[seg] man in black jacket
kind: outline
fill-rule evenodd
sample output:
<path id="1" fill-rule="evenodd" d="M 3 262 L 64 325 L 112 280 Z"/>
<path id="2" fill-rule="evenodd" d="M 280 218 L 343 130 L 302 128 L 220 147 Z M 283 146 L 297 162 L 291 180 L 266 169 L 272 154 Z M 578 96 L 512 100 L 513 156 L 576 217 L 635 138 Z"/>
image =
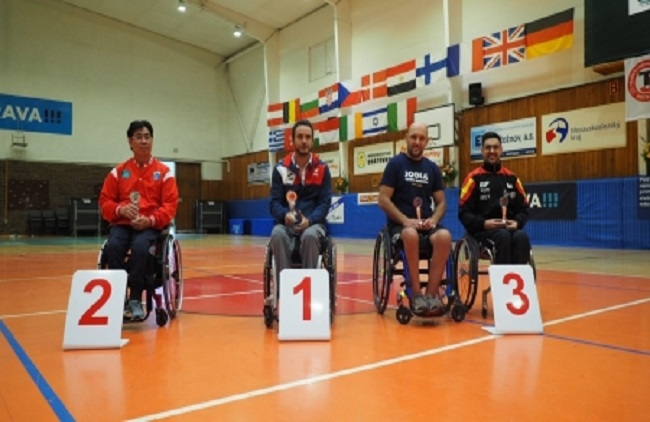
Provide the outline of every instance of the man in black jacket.
<path id="1" fill-rule="evenodd" d="M 525 264 L 529 262 L 531 245 L 528 235 L 523 229 L 528 219 L 528 200 L 520 180 L 512 171 L 502 166 L 501 157 L 503 150 L 500 136 L 493 132 L 486 132 L 482 138 L 482 153 L 484 160 L 483 165 L 470 172 L 463 183 L 461 190 L 458 216 L 468 234 L 483 243 L 492 241 L 496 250 L 494 264 Z"/>

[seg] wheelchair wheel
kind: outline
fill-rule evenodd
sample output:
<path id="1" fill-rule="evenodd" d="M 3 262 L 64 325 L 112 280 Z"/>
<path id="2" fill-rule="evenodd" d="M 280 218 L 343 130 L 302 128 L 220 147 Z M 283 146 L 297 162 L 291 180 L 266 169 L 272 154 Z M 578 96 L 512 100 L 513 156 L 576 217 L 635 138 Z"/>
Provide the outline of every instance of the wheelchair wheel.
<path id="1" fill-rule="evenodd" d="M 264 264 L 263 280 L 264 302 L 263 309 L 264 323 L 267 328 L 271 328 L 276 320 L 274 312 L 275 310 L 275 297 L 276 293 L 274 293 L 274 269 L 272 253 L 270 246 L 267 245 Z"/>
<path id="2" fill-rule="evenodd" d="M 479 249 L 478 243 L 472 238 L 465 236 L 455 244 L 454 254 L 455 280 L 457 294 L 460 300 L 465 305 L 465 311 L 469 311 L 472 307 L 476 297 L 478 286 L 478 271 Z"/>
<path id="3" fill-rule="evenodd" d="M 108 269 L 108 266 L 106 261 L 106 257 L 104 253 L 104 251 L 105 247 L 108 242 L 108 240 L 104 240 L 98 254 L 97 263 L 97 269 Z"/>
<path id="4" fill-rule="evenodd" d="M 328 239 L 328 244 L 326 252 L 324 255 L 324 266 L 329 275 L 330 291 L 330 323 L 333 324 L 336 311 L 336 306 L 337 296 L 336 291 L 337 283 L 336 279 L 337 269 L 337 264 L 336 245 Z"/>
<path id="5" fill-rule="evenodd" d="M 378 235 L 376 239 L 373 258 L 373 275 L 372 279 L 373 289 L 373 296 L 374 304 L 378 314 L 383 315 L 386 309 L 388 301 L 391 278 L 391 248 L 388 230 L 382 230 Z"/>
<path id="6" fill-rule="evenodd" d="M 531 266 L 533 273 L 534 281 L 536 284 L 537 280 L 536 265 L 534 259 L 532 250 L 531 249 L 529 261 L 529 265 Z"/>
<path id="7" fill-rule="evenodd" d="M 183 285 L 182 268 L 182 256 L 179 242 L 170 235 L 164 244 L 162 253 L 163 265 L 163 296 L 168 315 L 172 319 L 176 317 L 178 311 L 180 311 L 182 306 Z"/>

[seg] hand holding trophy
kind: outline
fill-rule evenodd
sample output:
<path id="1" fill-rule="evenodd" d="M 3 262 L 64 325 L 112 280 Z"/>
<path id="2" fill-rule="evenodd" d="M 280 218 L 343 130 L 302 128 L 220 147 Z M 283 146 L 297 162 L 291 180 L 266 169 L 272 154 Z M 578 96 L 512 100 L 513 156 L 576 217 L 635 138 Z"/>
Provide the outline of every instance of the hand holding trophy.
<path id="1" fill-rule="evenodd" d="M 503 195 L 500 199 L 499 201 L 501 206 L 502 214 L 502 220 L 505 225 L 507 222 L 507 209 L 509 201 L 508 197 L 508 193 L 507 190 L 504 190 Z"/>
<path id="2" fill-rule="evenodd" d="M 300 213 L 295 211 L 296 202 L 298 198 L 297 193 L 294 191 L 288 191 L 286 194 L 286 199 L 288 203 L 290 211 L 290 213 L 293 217 L 293 224 L 299 224 L 300 222 L 301 217 Z"/>
<path id="3" fill-rule="evenodd" d="M 413 205 L 416 211 L 416 217 L 418 221 L 418 227 L 421 227 L 423 223 L 422 220 L 421 208 L 422 204 L 422 198 L 416 196 L 413 200 Z"/>
<path id="4" fill-rule="evenodd" d="M 135 215 L 131 218 L 132 222 L 138 218 L 139 210 L 140 193 L 136 191 L 132 191 L 129 196 L 131 203 L 135 206 L 136 210 L 136 211 Z"/>

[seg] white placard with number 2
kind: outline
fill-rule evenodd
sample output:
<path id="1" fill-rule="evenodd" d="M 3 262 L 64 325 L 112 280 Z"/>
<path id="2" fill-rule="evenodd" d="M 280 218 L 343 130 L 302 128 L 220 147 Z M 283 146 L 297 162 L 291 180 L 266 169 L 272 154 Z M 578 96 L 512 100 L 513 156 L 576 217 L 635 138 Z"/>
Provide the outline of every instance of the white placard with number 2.
<path id="1" fill-rule="evenodd" d="M 529 265 L 491 265 L 488 269 L 492 293 L 495 327 L 482 327 L 493 334 L 543 334 L 543 326 L 534 276 L 532 269 Z"/>
<path id="2" fill-rule="evenodd" d="M 123 347 L 129 340 L 121 339 L 123 319 L 124 301 L 127 283 L 127 273 L 123 270 L 80 270 L 74 273 L 72 281 L 66 318 L 63 345 L 63 349 L 102 349 Z"/>
<path id="3" fill-rule="evenodd" d="M 331 336 L 330 318 L 329 281 L 329 273 L 324 269 L 285 269 L 280 274 L 279 317 L 279 325 L 278 336 L 279 340 L 330 340 Z"/>

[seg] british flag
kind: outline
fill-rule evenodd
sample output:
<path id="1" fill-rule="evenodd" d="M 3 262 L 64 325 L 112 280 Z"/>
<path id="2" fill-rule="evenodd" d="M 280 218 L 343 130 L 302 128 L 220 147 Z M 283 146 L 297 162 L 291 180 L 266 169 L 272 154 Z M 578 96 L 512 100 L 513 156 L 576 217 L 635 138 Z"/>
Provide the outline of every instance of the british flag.
<path id="1" fill-rule="evenodd" d="M 516 26 L 475 40 L 480 42 L 474 44 L 474 58 L 473 71 L 499 67 L 525 60 L 525 52 L 526 46 L 525 41 L 525 24 Z"/>

